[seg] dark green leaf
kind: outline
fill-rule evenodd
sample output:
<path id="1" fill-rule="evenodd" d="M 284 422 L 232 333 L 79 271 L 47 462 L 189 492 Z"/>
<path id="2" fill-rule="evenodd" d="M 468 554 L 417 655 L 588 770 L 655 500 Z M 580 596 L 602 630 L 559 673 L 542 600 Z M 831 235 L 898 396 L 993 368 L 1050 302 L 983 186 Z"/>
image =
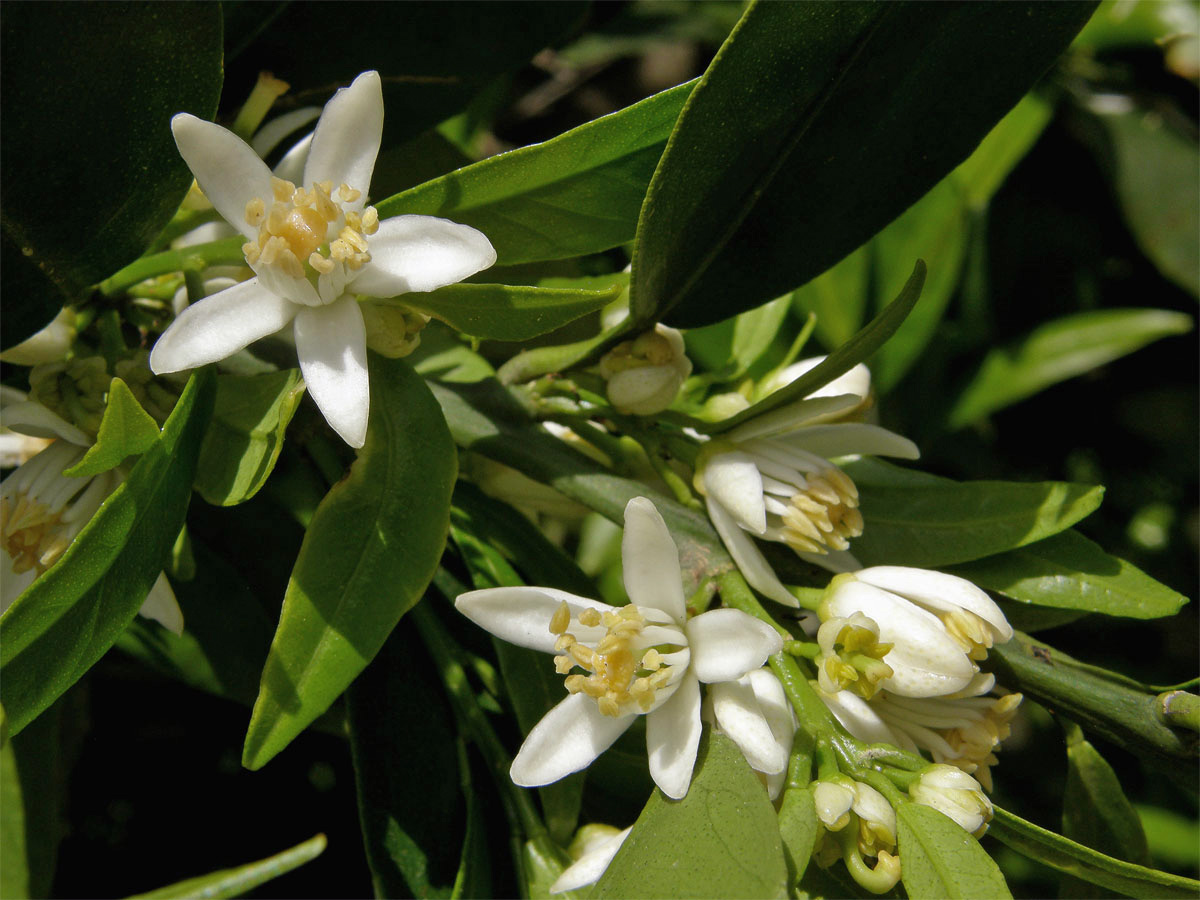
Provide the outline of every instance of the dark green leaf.
<path id="1" fill-rule="evenodd" d="M 1000 870 L 974 837 L 952 820 L 933 808 L 912 802 L 905 802 L 897 808 L 899 850 L 904 888 L 911 900 L 940 900 L 944 898 L 1011 898 L 1011 894 Z"/>
<path id="2" fill-rule="evenodd" d="M 981 4 L 886 3 L 872 4 L 756 3 L 748 9 L 689 100 L 655 174 L 642 213 L 634 255 L 633 310 L 638 321 L 667 320 L 682 327 L 707 324 L 752 307 L 808 281 L 848 254 L 908 207 L 958 164 L 1050 65 L 1090 14 L 1091 4 L 985 3 Z"/>
<path id="3" fill-rule="evenodd" d="M 849 341 L 861 327 L 867 310 L 871 255 L 869 242 L 845 257 L 835 265 L 793 292 L 793 302 L 797 309 L 817 316 L 815 333 L 826 347 L 838 347 Z"/>
<path id="4" fill-rule="evenodd" d="M 449 432 L 423 381 L 402 360 L 388 360 L 371 353 L 369 363 L 373 394 L 367 440 L 348 476 L 331 489 L 310 524 L 289 582 L 280 622 L 268 656 L 244 748 L 243 763 L 256 770 L 274 756 L 334 701 L 374 656 L 396 623 L 420 598 L 434 571 L 444 546 L 456 458 Z"/>
<path id="5" fill-rule="evenodd" d="M 5 345 L 15 344 L 29 335 L 27 319 L 49 321 L 61 306 L 143 252 L 174 212 L 192 178 L 174 146 L 169 125 L 171 116 L 185 110 L 207 119 L 214 113 L 221 86 L 221 12 L 216 4 L 129 3 L 120 7 L 31 4 L 5 17 L 0 27 L 6 127 L 0 145 L 5 162 L 2 176 L 4 251 Z M 58 290 L 18 294 L 9 279 L 9 258 L 23 257 L 35 265 Z"/>
<path id="6" fill-rule="evenodd" d="M 196 489 L 206 501 L 215 505 L 227 506 L 242 503 L 257 493 L 273 470 L 283 443 L 285 431 L 303 396 L 304 387 L 298 369 L 248 376 L 218 375 L 216 402 L 212 420 L 203 440 L 196 476 Z"/>
<path id="7" fill-rule="evenodd" d="M 377 203 L 381 217 L 412 213 L 440 216 L 475 227 L 487 235 L 497 252 L 500 265 L 570 257 L 602 251 L 632 240 L 645 190 L 692 83 L 670 89 L 630 107 L 581 126 L 544 143 L 492 157 Z"/>
<path id="8" fill-rule="evenodd" d="M 183 522 L 202 435 L 212 409 L 214 385 L 210 374 L 193 375 L 161 432 L 158 442 L 138 459 L 126 481 L 118 487 L 58 561 L 15 601 L 0 621 L 0 694 L 14 735 L 58 697 L 103 655 L 133 618 L 159 574 Z"/>
<path id="9" fill-rule="evenodd" d="M 789 295 L 725 321 L 690 331 L 686 334 L 688 357 L 719 373 L 723 381 L 733 381 L 744 376 L 769 348 L 786 320 L 791 302 Z"/>
<path id="10" fill-rule="evenodd" d="M 812 788 L 806 787 L 788 787 L 783 796 L 778 815 L 778 825 L 783 849 L 788 866 L 789 884 L 795 886 L 799 884 L 809 866 L 816 843 L 822 832 L 822 826 L 817 816 Z"/>
<path id="11" fill-rule="evenodd" d="M 787 873 L 775 814 L 764 788 L 735 745 L 725 736 L 709 734 L 702 741 L 690 788 L 683 800 L 673 802 L 656 790 L 625 842 L 590 895 L 595 898 L 647 897 L 779 898 L 787 895 Z"/>
<path id="12" fill-rule="evenodd" d="M 0 844 L 0 897 L 49 897 L 56 866 L 59 842 L 64 835 L 64 816 L 70 763 L 63 749 L 64 704 L 58 703 L 13 739 L 4 741 L 0 749 L 0 774 L 3 778 L 3 800 L 0 804 L 0 821 L 4 838 Z"/>
<path id="13" fill-rule="evenodd" d="M 96 440 L 79 462 L 63 472 L 70 477 L 90 477 L 116 467 L 129 456 L 143 453 L 157 442 L 160 429 L 152 417 L 144 410 L 122 380 L 115 377 L 110 383 L 106 406 Z"/>
<path id="14" fill-rule="evenodd" d="M 5 739 L 0 748 L 0 827 L 5 839 L 0 844 L 0 896 L 14 900 L 32 897 L 26 842 L 26 819 L 24 798 L 12 741 Z"/>
<path id="15" fill-rule="evenodd" d="M 326 847 L 326 837 L 319 833 L 311 839 L 273 856 L 234 868 L 221 870 L 202 876 L 189 879 L 142 894 L 134 895 L 128 900 L 167 900 L 202 897 L 208 899 L 243 897 L 252 889 L 291 871 L 319 856 Z"/>
<path id="16" fill-rule="evenodd" d="M 1053 384 L 1084 373 L 1167 336 L 1186 333 L 1192 329 L 1192 318 L 1179 312 L 1148 309 L 1108 309 L 1081 313 L 1059 319 L 1040 326 L 1027 337 L 1011 347 L 993 349 L 984 359 L 978 372 L 964 388 L 949 416 L 950 428 L 959 428 L 1034 394 Z"/>
<path id="17" fill-rule="evenodd" d="M 1187 602 L 1187 598 L 1155 580 L 1127 562 L 1107 554 L 1096 544 L 1072 529 L 1018 549 L 952 567 L 949 571 L 973 581 L 981 587 L 998 592 L 1017 601 L 1042 607 L 1093 612 L 1139 619 L 1156 618 L 1173 615 Z"/>
<path id="18" fill-rule="evenodd" d="M 474 337 L 512 341 L 525 340 L 554 330 L 581 316 L 602 308 L 620 295 L 624 286 L 617 281 L 607 290 L 596 291 L 493 284 L 455 284 L 427 293 L 408 293 L 395 298 L 396 302 L 440 319 L 452 327 Z"/>
<path id="19" fill-rule="evenodd" d="M 1200 882 L 1115 859 L 1039 827 L 997 806 L 989 830 L 990 834 L 1011 848 L 1053 869 L 1114 891 L 1136 897 L 1175 898 L 1195 898 L 1200 891 Z"/>
<path id="20" fill-rule="evenodd" d="M 1049 123 L 1053 111 L 1047 101 L 1032 93 L 1023 98 L 992 130 L 969 157 L 954 170 L 950 177 L 964 192 L 968 203 L 975 208 L 983 208 L 1003 183 L 1008 174 L 1028 152 Z"/>

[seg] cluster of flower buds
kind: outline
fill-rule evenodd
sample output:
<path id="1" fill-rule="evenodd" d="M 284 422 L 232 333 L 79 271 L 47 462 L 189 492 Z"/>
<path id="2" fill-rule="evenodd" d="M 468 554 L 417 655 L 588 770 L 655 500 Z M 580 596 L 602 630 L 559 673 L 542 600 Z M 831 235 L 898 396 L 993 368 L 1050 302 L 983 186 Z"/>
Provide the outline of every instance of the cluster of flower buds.
<path id="1" fill-rule="evenodd" d="M 825 830 L 814 852 L 814 859 L 820 865 L 827 866 L 840 859 L 845 863 L 847 870 L 858 883 L 875 893 L 884 893 L 892 889 L 901 877 L 901 866 L 897 848 L 897 819 L 894 807 L 879 791 L 867 784 L 841 774 L 814 782 L 812 788 L 817 816 Z M 867 864 L 866 859 L 874 859 L 874 865 Z"/>

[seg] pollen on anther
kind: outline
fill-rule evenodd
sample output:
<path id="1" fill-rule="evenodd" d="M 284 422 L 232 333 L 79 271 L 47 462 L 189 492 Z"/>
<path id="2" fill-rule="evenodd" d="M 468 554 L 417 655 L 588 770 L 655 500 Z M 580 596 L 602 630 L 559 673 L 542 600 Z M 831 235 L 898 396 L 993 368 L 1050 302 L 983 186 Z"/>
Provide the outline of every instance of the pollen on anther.
<path id="1" fill-rule="evenodd" d="M 574 664 L 570 657 L 563 655 L 554 656 L 554 663 L 557 674 L 563 675 L 567 675 L 574 666 Z"/>
<path id="2" fill-rule="evenodd" d="M 560 635 L 565 632 L 570 620 L 570 608 L 566 601 L 563 601 L 553 615 L 550 621 L 549 628 L 550 633 Z"/>
<path id="3" fill-rule="evenodd" d="M 245 219 L 246 223 L 253 227 L 259 227 L 265 219 L 266 213 L 264 201 L 260 198 L 255 198 L 247 203 L 245 209 Z"/>
<path id="4" fill-rule="evenodd" d="M 565 633 L 558 636 L 554 646 L 556 651 L 561 652 L 568 650 L 573 645 L 577 642 L 574 636 L 569 633 Z"/>
<path id="5" fill-rule="evenodd" d="M 319 252 L 314 251 L 308 258 L 309 265 L 315 270 L 322 274 L 330 274 L 334 269 L 335 265 L 333 261 L 321 256 Z"/>
<path id="6" fill-rule="evenodd" d="M 362 218 L 362 225 L 361 230 L 369 236 L 374 234 L 378 231 L 379 223 L 379 218 L 377 210 L 373 207 L 368 207 L 363 211 Z"/>
<path id="7" fill-rule="evenodd" d="M 579 616 L 579 620 L 582 625 L 589 627 L 595 627 L 601 624 L 602 617 L 600 611 L 590 608 L 581 612 Z"/>
<path id="8" fill-rule="evenodd" d="M 259 246 L 256 242 L 246 242 L 241 249 L 248 263 L 252 264 L 256 262 L 260 256 L 261 250 Z"/>
<path id="9" fill-rule="evenodd" d="M 354 202 L 362 196 L 360 191 L 352 188 L 348 185 L 344 183 L 338 189 L 339 199 L 343 202 Z"/>
<path id="10" fill-rule="evenodd" d="M 281 202 L 288 202 L 297 188 L 292 182 L 272 176 L 272 187 L 274 199 Z"/>

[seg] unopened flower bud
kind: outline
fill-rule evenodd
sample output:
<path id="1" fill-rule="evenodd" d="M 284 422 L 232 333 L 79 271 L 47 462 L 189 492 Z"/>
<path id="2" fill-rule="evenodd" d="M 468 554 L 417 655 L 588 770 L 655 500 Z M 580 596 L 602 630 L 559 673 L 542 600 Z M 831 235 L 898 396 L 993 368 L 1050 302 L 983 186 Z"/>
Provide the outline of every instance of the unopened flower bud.
<path id="1" fill-rule="evenodd" d="M 0 360 L 17 365 L 32 366 L 42 363 L 50 363 L 64 360 L 76 335 L 75 312 L 71 307 L 64 307 L 50 323 L 24 341 L 0 353 Z"/>
<path id="2" fill-rule="evenodd" d="M 813 783 L 813 795 L 818 818 L 829 831 L 839 831 L 850 822 L 850 812 L 856 798 L 854 790 L 850 785 L 840 781 L 817 781 Z"/>
<path id="3" fill-rule="evenodd" d="M 937 764 L 927 768 L 909 788 L 908 793 L 911 800 L 937 810 L 953 820 L 962 828 L 978 838 L 984 834 L 993 815 L 993 807 L 977 780 L 960 769 L 950 765 Z"/>
<path id="4" fill-rule="evenodd" d="M 606 354 L 599 364 L 600 374 L 608 381 L 607 398 L 619 412 L 638 415 L 653 415 L 669 407 L 692 369 L 692 365 L 686 356 L 682 334 L 678 330 L 659 324 L 652 330 L 644 333 L 634 340 L 621 343 Z"/>
<path id="5" fill-rule="evenodd" d="M 413 352 L 419 345 L 421 332 L 430 320 L 428 316 L 404 307 L 367 302 L 360 305 L 366 331 L 367 346 L 372 350 L 388 358 L 401 358 Z"/>

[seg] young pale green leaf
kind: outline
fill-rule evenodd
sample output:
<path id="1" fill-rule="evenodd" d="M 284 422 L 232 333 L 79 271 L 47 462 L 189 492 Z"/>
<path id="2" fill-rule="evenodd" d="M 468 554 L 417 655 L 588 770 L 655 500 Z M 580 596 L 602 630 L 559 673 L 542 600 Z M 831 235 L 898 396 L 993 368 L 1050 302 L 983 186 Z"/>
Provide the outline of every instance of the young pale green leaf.
<path id="1" fill-rule="evenodd" d="M 898 834 L 903 886 L 911 900 L 941 900 L 945 898 L 1011 898 L 1011 893 L 999 868 L 974 837 L 952 820 L 933 808 L 912 802 L 905 802 L 897 810 Z"/>
<path id="2" fill-rule="evenodd" d="M 132 895 L 128 900 L 170 900 L 201 897 L 210 899 L 243 897 L 254 888 L 289 872 L 314 859 L 324 851 L 327 841 L 322 833 L 281 853 L 239 867 L 221 870 L 179 882 L 142 894 Z"/>
<path id="3" fill-rule="evenodd" d="M 719 375 L 725 381 L 733 381 L 744 376 L 768 350 L 787 318 L 792 298 L 788 295 L 725 321 L 689 331 L 686 335 L 688 356 Z"/>
<path id="4" fill-rule="evenodd" d="M 608 289 L 598 291 L 497 284 L 455 284 L 427 293 L 410 293 L 394 298 L 395 302 L 438 318 L 457 330 L 474 337 L 514 341 L 524 340 L 550 332 L 584 315 L 602 308 L 620 295 L 624 286 L 617 280 Z"/>
<path id="5" fill-rule="evenodd" d="M 452 892 L 465 842 L 464 797 L 471 798 L 470 771 L 459 744 L 453 714 L 424 647 L 408 622 L 395 629 L 379 653 L 347 691 L 347 716 L 364 847 L 378 896 L 448 897 Z"/>
<path id="6" fill-rule="evenodd" d="M 825 347 L 838 347 L 849 341 L 862 326 L 866 314 L 871 270 L 872 248 L 868 242 L 827 270 L 792 293 L 793 303 L 798 311 L 814 314 L 817 318 L 815 333 Z"/>
<path id="7" fill-rule="evenodd" d="M 0 185 L 3 196 L 5 347 L 19 342 L 50 320 L 61 306 L 143 252 L 176 209 L 192 178 L 175 147 L 169 125 L 170 116 L 183 110 L 207 119 L 215 112 L 222 81 L 221 11 L 216 5 L 147 5 L 127 7 L 117 16 L 102 6 L 70 8 L 52 4 L 28 7 L 19 15 L 5 16 L 2 26 L 5 115 L 22 126 L 5 128 L 0 144 L 5 163 Z M 41 289 L 17 291 L 17 286 L 34 287 L 39 276 Z M 183 39 L 188 52 L 178 50 Z"/>
<path id="8" fill-rule="evenodd" d="M 114 468 L 130 456 L 143 453 L 158 441 L 159 427 L 152 417 L 142 408 L 125 383 L 120 378 L 113 378 L 109 386 L 106 406 L 96 440 L 77 464 L 65 470 L 63 474 L 72 477 L 89 477 Z"/>
<path id="9" fill-rule="evenodd" d="M 298 369 L 248 376 L 218 375 L 216 401 L 213 417 L 202 444 L 196 477 L 196 489 L 206 501 L 215 505 L 230 506 L 244 502 L 257 493 L 273 470 L 282 447 L 285 431 L 303 396 L 305 388 Z"/>
<path id="10" fill-rule="evenodd" d="M 287 589 L 280 621 L 267 659 L 243 751 L 243 764 L 254 770 L 262 766 L 330 706 L 374 656 L 403 614 L 419 601 L 438 563 L 446 538 L 451 491 L 457 470 L 454 446 L 439 409 L 422 380 L 401 360 L 388 360 L 371 353 L 369 363 L 373 392 L 367 440 L 348 476 L 331 489 L 310 523 Z"/>
<path id="11" fill-rule="evenodd" d="M 648 898 L 696 897 L 749 898 L 780 898 L 787 895 L 787 873 L 775 812 L 760 781 L 731 740 L 721 735 L 707 733 L 701 744 L 690 788 L 682 801 L 671 801 L 657 790 L 643 809 L 632 831 L 591 894 L 593 898 L 643 897 Z"/>
<path id="12" fill-rule="evenodd" d="M 804 397 L 833 380 L 867 358 L 887 341 L 903 323 L 920 297 L 926 274 L 924 261 L 917 260 L 911 274 L 896 298 L 869 323 L 819 364 L 786 386 L 774 392 L 742 412 L 712 425 L 705 430 L 711 433 L 724 432 L 750 419 Z"/>
<path id="13" fill-rule="evenodd" d="M 1063 798 L 1063 836 L 1114 857 L 1149 866 L 1149 854 L 1146 836 L 1137 812 L 1126 796 L 1116 773 L 1076 726 L 1072 723 L 1067 726 L 1067 776 Z M 1093 890 L 1073 879 L 1067 878 L 1059 895 L 1074 897 L 1088 897 L 1093 895 Z"/>
<path id="14" fill-rule="evenodd" d="M 1102 613 L 1106 615 L 1142 619 L 1158 618 L 1173 615 L 1187 602 L 1187 598 L 1157 581 L 1127 562 L 1108 554 L 1098 545 L 1072 529 L 1011 551 L 951 567 L 947 570 L 1016 601 L 1040 607 Z"/>
<path id="15" fill-rule="evenodd" d="M 1015 346 L 994 349 L 985 357 L 978 371 L 962 391 L 949 415 L 949 427 L 959 428 L 1034 394 L 1056 383 L 1084 373 L 1167 336 L 1186 333 L 1192 329 L 1192 318 L 1186 314 L 1165 310 L 1143 309 L 1112 309 L 1086 312 L 1065 317 L 1040 326 Z"/>
<path id="16" fill-rule="evenodd" d="M 405 214 L 435 215 L 473 226 L 486 234 L 496 250 L 500 265 L 573 257 L 605 250 L 632 240 L 646 187 L 681 109 L 694 84 L 688 83 L 665 91 L 632 106 L 579 127 L 546 142 L 494 156 L 376 203 L 381 217 Z"/>
<path id="17" fill-rule="evenodd" d="M 1195 898 L 1200 892 L 1200 881 L 1118 860 L 1033 824 L 997 806 L 988 833 L 1016 851 L 1053 869 L 1115 892 L 1135 897 L 1178 898 Z"/>
<path id="18" fill-rule="evenodd" d="M 8 715 L 11 732 L 15 735 L 86 672 L 109 648 L 136 613 L 159 574 L 180 529 L 187 506 L 201 438 L 211 412 L 215 392 L 211 373 L 193 375 L 154 445 L 139 458 L 124 483 L 116 489 L 55 565 L 19 596 L 0 621 L 0 699 Z"/>
<path id="19" fill-rule="evenodd" d="M 878 460 L 864 458 L 843 466 L 858 487 L 865 524 L 862 536 L 854 540 L 851 550 L 864 565 L 904 565 L 922 567 L 938 567 L 975 560 L 1041 540 L 1069 528 L 1100 506 L 1104 488 L 1063 482 L 1022 483 L 981 481 L 958 482 L 901 468 Z"/>
<path id="20" fill-rule="evenodd" d="M 1052 63 L 1091 12 L 1087 5 L 1015 3 L 991 4 L 826 4 L 752 3 L 687 102 L 653 178 L 640 219 L 633 268 L 633 311 L 641 323 L 664 318 L 680 327 L 707 324 L 755 306 L 811 279 L 848 254 L 919 198 L 960 162 Z"/>
<path id="21" fill-rule="evenodd" d="M 1045 129 L 1053 114 L 1051 105 L 1035 93 L 1029 93 L 1001 119 L 970 156 L 948 176 L 963 190 L 969 205 L 977 209 L 985 207 L 1013 168 L 1029 151 Z"/>

